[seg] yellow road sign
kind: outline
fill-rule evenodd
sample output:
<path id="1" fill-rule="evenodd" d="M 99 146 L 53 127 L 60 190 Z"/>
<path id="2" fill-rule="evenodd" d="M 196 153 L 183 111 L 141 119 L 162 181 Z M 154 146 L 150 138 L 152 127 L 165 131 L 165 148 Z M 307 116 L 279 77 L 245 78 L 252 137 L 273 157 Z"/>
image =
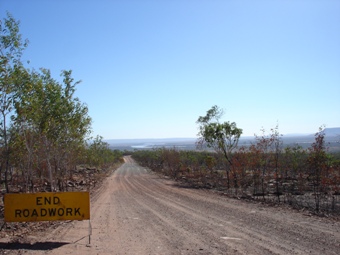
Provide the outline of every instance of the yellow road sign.
<path id="1" fill-rule="evenodd" d="M 89 192 L 51 192 L 47 193 L 35 193 L 13 194 L 5 194 L 4 200 L 5 218 L 5 222 L 17 222 L 40 221 L 72 220 L 85 220 L 90 219 L 90 199 Z"/>

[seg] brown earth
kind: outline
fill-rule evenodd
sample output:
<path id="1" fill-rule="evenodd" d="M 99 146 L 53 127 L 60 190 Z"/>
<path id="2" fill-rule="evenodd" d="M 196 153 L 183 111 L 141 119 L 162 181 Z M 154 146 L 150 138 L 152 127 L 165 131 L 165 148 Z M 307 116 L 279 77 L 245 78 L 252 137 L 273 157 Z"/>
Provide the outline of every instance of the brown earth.
<path id="1" fill-rule="evenodd" d="M 89 221 L 63 222 L 56 228 L 50 228 L 43 232 L 37 233 L 32 233 L 24 238 L 14 240 L 8 237 L 0 239 L 0 248 L 2 253 L 11 254 L 130 254 L 309 254 L 340 254 L 340 221 L 308 215 L 286 208 L 269 206 L 257 203 L 251 203 L 240 200 L 231 199 L 206 190 L 192 189 L 182 187 L 177 183 L 167 179 L 161 178 L 136 164 L 130 157 L 125 157 L 126 162 L 105 181 L 98 192 L 91 199 L 91 215 L 92 235 L 89 241 Z"/>

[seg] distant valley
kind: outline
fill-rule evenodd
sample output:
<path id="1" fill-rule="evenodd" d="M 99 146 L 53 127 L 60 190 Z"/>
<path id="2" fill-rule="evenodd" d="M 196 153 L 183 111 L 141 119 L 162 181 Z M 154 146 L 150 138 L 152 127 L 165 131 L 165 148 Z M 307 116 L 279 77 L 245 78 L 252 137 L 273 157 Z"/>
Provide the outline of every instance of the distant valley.
<path id="1" fill-rule="evenodd" d="M 196 144 L 197 138 L 164 138 L 160 139 L 113 139 L 105 140 L 109 145 L 111 149 L 126 150 L 138 150 L 142 149 L 165 148 L 175 148 L 185 150 L 196 150 Z M 287 134 L 282 136 L 283 146 L 293 146 L 297 144 L 304 148 L 308 148 L 315 140 L 315 134 Z M 340 151 L 340 128 L 327 128 L 323 131 L 325 132 L 326 147 L 328 147 L 330 151 Z M 255 136 L 245 136 L 240 138 L 239 146 L 249 146 L 255 142 Z"/>

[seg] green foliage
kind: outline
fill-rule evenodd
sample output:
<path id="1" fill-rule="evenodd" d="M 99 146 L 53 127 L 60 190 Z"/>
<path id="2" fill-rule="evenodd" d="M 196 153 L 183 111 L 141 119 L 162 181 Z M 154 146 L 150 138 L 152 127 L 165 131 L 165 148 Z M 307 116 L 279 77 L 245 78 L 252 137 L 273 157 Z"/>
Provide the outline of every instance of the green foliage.
<path id="1" fill-rule="evenodd" d="M 185 151 L 173 149 L 162 148 L 151 150 L 138 150 L 131 155 L 138 163 L 155 171 L 179 180 L 192 187 L 215 188 L 233 196 L 265 200 L 280 203 L 284 202 L 297 207 L 306 207 L 318 213 L 323 212 L 339 213 L 340 209 L 339 197 L 340 191 L 340 162 L 336 155 L 327 153 L 322 132 L 317 133 L 313 144 L 307 151 L 298 145 L 282 149 L 280 135 L 276 126 L 268 136 L 263 132 L 262 136 L 256 136 L 255 143 L 248 146 L 244 146 L 233 151 L 231 158 L 232 168 L 230 172 L 224 170 L 226 161 L 222 153 L 207 151 Z"/>
<path id="2" fill-rule="evenodd" d="M 1 54 L 0 58 L 1 68 L 5 66 L 10 67 L 14 67 L 21 64 L 20 59 L 22 55 L 23 51 L 27 46 L 28 40 L 23 41 L 22 36 L 19 31 L 20 22 L 16 21 L 10 13 L 7 13 L 7 17 L 2 22 L 0 19 L 0 54 Z M 0 68 L 1 72 L 4 70 Z"/>
<path id="3" fill-rule="evenodd" d="M 61 169 L 61 172 L 70 167 L 76 162 L 70 157 L 76 157 L 75 152 L 79 152 L 81 147 L 85 145 L 85 140 L 90 131 L 91 119 L 88 115 L 88 110 L 86 106 L 80 102 L 78 98 L 72 97 L 77 83 L 72 83 L 71 71 L 63 71 L 64 84 L 61 84 L 52 78 L 49 70 L 43 69 L 39 72 L 26 70 L 22 68 L 15 73 L 17 74 L 14 105 L 15 114 L 12 118 L 12 123 L 18 131 L 18 137 L 23 136 L 26 143 L 27 153 L 32 153 L 33 148 L 39 147 L 44 159 L 49 173 L 50 182 L 53 190 L 53 176 L 60 176 L 60 172 L 53 171 L 53 169 Z M 27 135 L 36 138 L 27 140 Z M 58 162 L 53 164 L 53 167 L 51 162 Z"/>
<path id="4" fill-rule="evenodd" d="M 242 129 L 238 128 L 237 127 L 235 122 L 229 122 L 219 123 L 219 118 L 223 115 L 223 111 L 217 106 L 213 106 L 210 110 L 208 110 L 205 116 L 200 116 L 197 121 L 197 123 L 199 126 L 199 130 L 198 137 L 199 135 L 198 143 L 198 147 L 202 147 L 206 144 L 208 148 L 213 148 L 217 152 L 223 154 L 230 165 L 232 165 L 231 156 L 232 151 L 237 147 L 239 139 L 242 133 Z"/>
<path id="5" fill-rule="evenodd" d="M 92 166 L 101 167 L 106 167 L 110 165 L 119 161 L 122 156 L 121 152 L 117 150 L 114 150 L 114 151 L 110 149 L 108 143 L 107 143 L 103 141 L 101 136 L 96 136 L 94 140 L 90 142 L 87 146 L 87 154 L 85 162 L 90 165 Z"/>
<path id="6" fill-rule="evenodd" d="M 19 22 L 15 21 L 13 17 L 8 13 L 6 18 L 2 21 L 0 21 L 0 106 L 1 120 L 0 118 L 1 128 L 0 132 L 2 159 L 0 170 L 0 181 L 2 178 L 2 168 L 5 167 L 5 183 L 7 192 L 9 191 L 8 182 L 8 175 L 10 168 L 10 156 L 11 152 L 9 142 L 11 138 L 8 132 L 8 114 L 10 114 L 12 110 L 14 97 L 14 90 L 15 86 L 14 82 L 15 78 L 15 73 L 18 67 L 21 66 L 21 57 L 22 53 L 28 42 L 23 42 L 19 30 Z"/>
<path id="7" fill-rule="evenodd" d="M 205 116 L 200 116 L 196 123 L 199 124 L 199 131 L 198 136 L 199 136 L 197 144 L 200 149 L 205 145 L 209 148 L 213 148 L 216 152 L 223 155 L 229 166 L 227 169 L 227 173 L 228 187 L 230 186 L 230 178 L 229 173 L 231 172 L 234 178 L 234 182 L 236 182 L 237 174 L 234 170 L 232 155 L 233 150 L 237 148 L 238 142 L 240 137 L 242 133 L 242 129 L 238 128 L 237 127 L 235 122 L 226 122 L 220 123 L 219 120 L 223 114 L 223 111 L 219 107 L 215 105 L 209 110 L 207 112 Z"/>
<path id="8" fill-rule="evenodd" d="M 74 94 L 80 81 L 74 81 L 71 70 L 65 70 L 61 72 L 62 82 L 55 80 L 48 69 L 42 68 L 38 71 L 25 68 L 21 61 L 23 51 L 27 45 L 27 40 L 23 41 L 19 32 L 19 23 L 8 13 L 6 18 L 0 22 L 0 119 L 1 126 L 0 131 L 0 151 L 2 155 L 0 162 L 0 182 L 4 175 L 7 192 L 9 192 L 9 174 L 11 179 L 20 177 L 21 183 L 21 191 L 27 191 L 34 188 L 33 182 L 38 178 L 42 179 L 49 178 L 50 190 L 55 190 L 58 183 L 62 182 L 66 175 L 72 176 L 72 172 L 81 161 L 86 161 L 89 154 L 92 162 L 97 166 L 103 166 L 115 161 L 120 157 L 119 153 L 111 151 L 100 139 L 88 146 L 86 142 L 91 132 L 91 119 L 88 113 L 88 108 Z"/>

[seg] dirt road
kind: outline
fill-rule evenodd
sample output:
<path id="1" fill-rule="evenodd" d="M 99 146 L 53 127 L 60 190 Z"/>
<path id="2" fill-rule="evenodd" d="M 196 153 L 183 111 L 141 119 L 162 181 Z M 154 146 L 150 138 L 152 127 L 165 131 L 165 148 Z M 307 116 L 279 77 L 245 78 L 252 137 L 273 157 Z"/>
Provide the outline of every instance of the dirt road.
<path id="1" fill-rule="evenodd" d="M 91 239 L 91 246 L 88 245 L 88 221 L 74 222 L 64 225 L 41 237 L 34 235 L 28 237 L 28 244 L 12 244 L 6 254 L 119 254 L 272 254 L 340 254 L 340 223 L 329 220 L 306 216 L 288 209 L 271 207 L 227 198 L 209 191 L 190 189 L 180 187 L 170 180 L 163 179 L 136 164 L 129 156 L 124 163 L 113 175 L 106 180 L 100 192 L 92 198 L 91 213 L 92 234 Z"/>

